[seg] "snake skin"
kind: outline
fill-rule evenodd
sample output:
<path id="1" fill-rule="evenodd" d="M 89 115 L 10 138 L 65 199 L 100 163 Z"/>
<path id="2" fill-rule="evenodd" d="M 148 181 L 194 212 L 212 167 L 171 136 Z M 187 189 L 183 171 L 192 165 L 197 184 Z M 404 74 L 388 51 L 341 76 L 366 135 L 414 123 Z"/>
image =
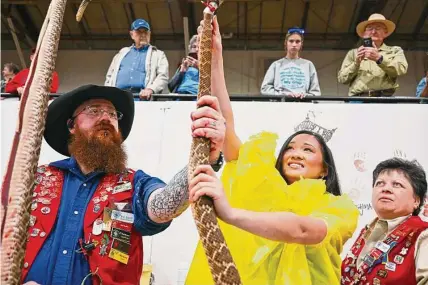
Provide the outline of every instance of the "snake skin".
<path id="1" fill-rule="evenodd" d="M 21 99 L 18 122 L 12 149 L 2 187 L 2 234 L 1 257 L 2 261 L 1 284 L 14 285 L 21 284 L 20 280 L 28 235 L 27 233 L 30 215 L 30 210 L 35 174 L 37 168 L 42 141 L 49 97 L 52 74 L 54 70 L 66 2 L 66 0 L 52 0 L 40 33 L 35 57 L 32 63 L 26 85 Z"/>
<path id="2" fill-rule="evenodd" d="M 192 204 L 194 218 L 205 252 L 214 282 L 218 285 L 235 285 L 242 284 L 238 271 L 217 221 L 217 219 L 212 200 L 207 197 L 201 197 L 197 202 Z M 199 85 L 198 98 L 211 94 L 211 84 L 212 30 L 211 21 L 212 23 L 212 14 L 208 13 L 204 13 L 203 28 L 201 36 L 199 51 Z M 210 144 L 210 140 L 205 138 L 193 138 L 191 146 L 189 165 L 189 180 L 193 177 L 194 170 L 199 165 L 204 165 L 209 164 Z"/>

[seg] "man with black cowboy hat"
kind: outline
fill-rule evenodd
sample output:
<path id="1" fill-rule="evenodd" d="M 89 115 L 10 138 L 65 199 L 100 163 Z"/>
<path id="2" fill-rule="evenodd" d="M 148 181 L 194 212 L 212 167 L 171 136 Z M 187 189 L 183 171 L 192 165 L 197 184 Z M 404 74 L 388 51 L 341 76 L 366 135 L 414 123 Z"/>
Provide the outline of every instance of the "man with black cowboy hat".
<path id="1" fill-rule="evenodd" d="M 395 29 L 395 23 L 386 19 L 382 14 L 372 14 L 367 21 L 362 22 L 358 24 L 356 30 L 357 34 L 369 44 L 372 42 L 372 46 L 363 45 L 348 52 L 343 62 L 340 70 L 338 74 L 338 81 L 343 84 L 349 84 L 349 96 L 365 96 L 369 97 L 373 96 L 377 97 L 388 96 L 392 96 L 398 87 L 397 78 L 407 73 L 408 64 L 404 55 L 402 48 L 395 46 L 388 46 L 384 43 L 384 39 L 391 35 Z"/>
<path id="2" fill-rule="evenodd" d="M 173 218 L 181 214 L 188 206 L 188 188 L 187 167 L 177 173 L 168 185 L 156 177 L 152 177 L 141 170 L 136 171 L 126 168 L 126 155 L 122 143 L 130 133 L 134 117 L 134 103 L 132 94 L 114 87 L 86 85 L 61 96 L 49 105 L 44 136 L 47 142 L 53 149 L 70 158 L 39 167 L 37 171 L 35 188 L 32 201 L 28 243 L 22 275 L 22 281 L 31 284 L 138 284 L 142 271 L 143 253 L 142 236 L 156 234 L 166 229 L 170 224 Z M 210 160 L 217 168 L 220 163 L 220 150 L 223 143 L 225 132 L 224 120 L 219 111 L 219 104 L 216 98 L 211 96 L 204 96 L 198 103 L 201 107 L 192 113 L 192 136 L 209 138 L 211 142 Z"/>

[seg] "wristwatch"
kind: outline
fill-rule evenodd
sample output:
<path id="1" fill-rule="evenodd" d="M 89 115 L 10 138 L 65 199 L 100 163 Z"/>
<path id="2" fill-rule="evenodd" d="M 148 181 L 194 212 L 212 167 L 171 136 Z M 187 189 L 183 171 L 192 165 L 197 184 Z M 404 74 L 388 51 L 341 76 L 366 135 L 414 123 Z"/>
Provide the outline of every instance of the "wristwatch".
<path id="1" fill-rule="evenodd" d="M 382 63 L 383 61 L 383 57 L 381 54 L 381 56 L 376 62 L 378 65 Z"/>
<path id="2" fill-rule="evenodd" d="M 218 172 L 221 168 L 223 164 L 224 160 L 223 154 L 221 151 L 219 157 L 215 163 L 211 164 L 211 166 L 215 172 Z"/>

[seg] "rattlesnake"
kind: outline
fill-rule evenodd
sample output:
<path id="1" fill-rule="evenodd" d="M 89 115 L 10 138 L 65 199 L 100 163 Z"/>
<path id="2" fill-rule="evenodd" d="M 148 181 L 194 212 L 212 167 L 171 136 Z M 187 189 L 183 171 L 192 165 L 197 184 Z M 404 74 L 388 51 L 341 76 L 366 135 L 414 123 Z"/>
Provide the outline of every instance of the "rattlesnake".
<path id="1" fill-rule="evenodd" d="M 1 232 L 2 236 L 1 253 L 2 265 L 1 284 L 20 284 L 21 271 L 25 254 L 27 238 L 27 231 L 30 218 L 30 208 L 32 197 L 32 191 L 42 142 L 49 97 L 52 74 L 54 70 L 66 1 L 67 0 L 52 0 L 49 7 L 45 20 L 41 29 L 36 51 L 24 89 L 20 104 L 17 127 L 14 138 L 11 153 L 2 185 Z"/>
<path id="2" fill-rule="evenodd" d="M 197 202 L 192 205 L 193 209 L 193 214 L 200 238 L 206 254 L 213 279 L 215 284 L 234 285 L 241 284 L 240 276 L 236 267 L 217 221 L 212 200 L 207 197 L 201 197 Z M 220 3 L 213 1 L 206 4 L 207 8 L 205 9 L 199 49 L 199 83 L 198 98 L 211 94 L 211 69 L 212 47 L 212 21 L 213 13 Z M 209 164 L 210 140 L 205 138 L 193 138 L 191 146 L 191 150 L 189 162 L 189 180 L 193 177 L 194 170 L 199 165 Z"/>

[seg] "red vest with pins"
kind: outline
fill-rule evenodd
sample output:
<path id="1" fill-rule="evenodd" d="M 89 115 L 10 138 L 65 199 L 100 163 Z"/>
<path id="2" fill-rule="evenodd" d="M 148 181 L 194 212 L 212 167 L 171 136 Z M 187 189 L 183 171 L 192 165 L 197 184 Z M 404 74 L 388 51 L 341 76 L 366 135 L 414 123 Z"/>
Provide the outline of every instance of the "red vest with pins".
<path id="1" fill-rule="evenodd" d="M 357 260 L 365 244 L 365 239 L 370 226 L 363 228 L 359 236 L 342 263 L 341 274 L 341 285 L 363 285 L 367 284 L 380 285 L 394 285 L 399 284 L 416 285 L 415 248 L 416 241 L 420 234 L 428 228 L 428 223 L 424 222 L 417 216 L 411 216 L 394 229 L 391 233 L 386 236 L 384 240 L 377 243 L 374 248 L 369 251 L 367 255 L 362 261 L 359 267 L 357 267 Z"/>
<path id="2" fill-rule="evenodd" d="M 121 284 L 132 285 L 139 284 L 142 272 L 143 258 L 143 250 L 142 237 L 129 222 L 110 221 L 109 227 L 103 227 L 100 223 L 104 217 L 104 212 L 113 213 L 109 210 L 114 204 L 127 203 L 131 206 L 134 189 L 133 181 L 134 171 L 130 170 L 124 174 L 108 174 L 102 178 L 90 201 L 84 217 L 84 235 L 85 239 L 90 236 L 90 242 L 97 246 L 91 250 L 87 251 L 87 257 L 92 275 L 92 284 L 99 285 L 101 279 L 103 284 Z M 51 166 L 42 166 L 37 169 L 36 180 L 37 185 L 34 190 L 30 221 L 24 265 L 20 281 L 24 281 L 32 264 L 54 226 L 60 205 L 64 176 L 63 171 Z M 117 231 L 111 232 L 113 226 L 131 233 L 125 237 L 128 241 L 124 243 L 123 239 L 118 241 Z M 114 243 L 119 250 L 111 250 Z M 125 214 L 124 219 L 131 214 Z M 122 252 L 128 250 L 128 255 Z M 111 190 L 122 189 L 118 191 Z"/>

